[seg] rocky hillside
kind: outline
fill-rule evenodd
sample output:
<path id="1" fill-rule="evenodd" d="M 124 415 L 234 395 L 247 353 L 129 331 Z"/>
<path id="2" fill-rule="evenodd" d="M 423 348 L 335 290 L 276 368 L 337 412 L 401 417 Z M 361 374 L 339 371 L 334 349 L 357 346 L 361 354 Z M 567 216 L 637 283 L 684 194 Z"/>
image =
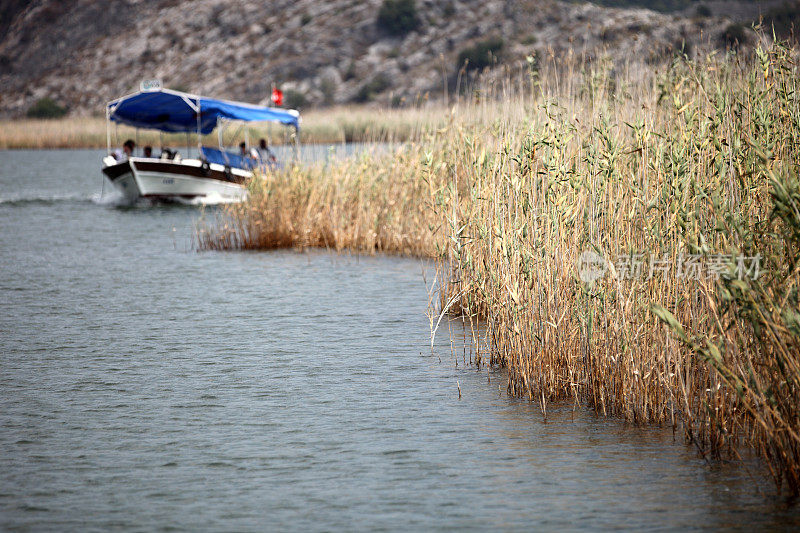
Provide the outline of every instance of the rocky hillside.
<path id="1" fill-rule="evenodd" d="M 533 53 L 558 55 L 571 48 L 590 57 L 604 50 L 618 61 L 653 61 L 684 41 L 692 51 L 722 43 L 733 6 L 751 16 L 771 2 L 710 2 L 700 11 L 695 3 L 679 11 L 665 13 L 634 7 L 611 8 L 592 4 L 546 0 L 416 0 L 414 13 L 404 26 L 378 20 L 383 0 L 129 0 L 7 1 L 0 12 L 0 116 L 21 116 L 38 100 L 47 96 L 76 114 L 98 113 L 107 100 L 137 89 L 140 79 L 159 78 L 169 87 L 252 102 L 265 102 L 274 83 L 286 91 L 289 104 L 303 106 L 372 101 L 399 104 L 427 95 L 437 99 L 458 68 L 459 61 L 490 50 L 497 62 L 514 63 Z"/>

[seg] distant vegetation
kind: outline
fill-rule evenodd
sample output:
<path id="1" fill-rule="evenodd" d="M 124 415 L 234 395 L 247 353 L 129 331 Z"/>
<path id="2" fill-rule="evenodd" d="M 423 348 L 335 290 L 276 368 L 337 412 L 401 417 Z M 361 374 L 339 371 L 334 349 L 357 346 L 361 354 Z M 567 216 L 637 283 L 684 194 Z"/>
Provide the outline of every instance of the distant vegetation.
<path id="1" fill-rule="evenodd" d="M 681 11 L 694 6 L 694 15 L 700 17 L 709 17 L 713 15 L 711 8 L 701 0 L 591 0 L 592 3 L 602 6 L 619 8 L 640 7 L 662 12 L 668 12 Z M 800 23 L 800 4 L 796 0 L 787 2 L 780 6 L 768 10 L 763 17 L 763 23 L 766 33 L 771 33 L 773 24 L 775 28 L 775 32 L 778 37 L 787 38 L 791 36 L 792 28 L 795 28 L 795 34 Z M 735 38 L 724 43 L 729 46 L 736 46 L 736 42 L 742 44 L 747 41 L 745 34 L 737 29 L 730 35 Z M 741 21 L 745 26 L 749 26 L 751 22 L 757 23 L 758 19 L 754 21 Z"/>
<path id="2" fill-rule="evenodd" d="M 771 33 L 773 25 L 777 36 L 785 38 L 790 36 L 793 30 L 796 37 L 800 29 L 800 4 L 796 3 L 792 4 L 787 3 L 779 7 L 771 9 L 765 13 L 763 21 L 764 28 L 767 33 Z"/>
<path id="3" fill-rule="evenodd" d="M 710 8 L 706 5 L 704 4 L 699 4 L 695 10 L 695 14 L 700 17 L 708 17 L 712 16 L 712 12 Z"/>
<path id="4" fill-rule="evenodd" d="M 67 114 L 67 109 L 57 103 L 52 99 L 48 97 L 43 97 L 35 102 L 28 110 L 26 114 L 28 118 L 37 118 L 42 119 L 59 118 Z"/>
<path id="5" fill-rule="evenodd" d="M 607 7 L 640 7 L 662 12 L 669 12 L 682 10 L 692 5 L 698 3 L 694 0 L 592 0 L 592 3 Z"/>
<path id="6" fill-rule="evenodd" d="M 308 102 L 305 94 L 299 91 L 291 89 L 287 89 L 283 91 L 284 95 L 284 102 L 283 100 L 284 107 L 291 109 L 301 109 L 306 106 L 307 102 Z"/>
<path id="7" fill-rule="evenodd" d="M 501 55 L 504 47 L 504 42 L 502 38 L 498 37 L 494 37 L 478 42 L 460 52 L 457 61 L 457 68 L 463 68 L 466 64 L 466 70 L 481 70 L 491 66 L 497 62 Z"/>
<path id="8" fill-rule="evenodd" d="M 370 101 L 376 97 L 376 96 L 390 87 L 391 85 L 390 81 L 385 74 L 378 74 L 362 86 L 359 90 L 355 98 L 355 102 L 364 103 Z"/>
<path id="9" fill-rule="evenodd" d="M 377 21 L 378 26 L 389 34 L 396 35 L 403 35 L 419 28 L 420 20 L 414 0 L 384 0 L 379 11 Z"/>
<path id="10" fill-rule="evenodd" d="M 364 106 L 329 107 L 323 110 L 303 110 L 303 122 L 301 130 L 301 143 L 373 142 L 400 142 L 408 140 L 420 123 L 428 124 L 432 127 L 439 127 L 446 122 L 448 115 L 444 110 L 406 108 L 402 110 L 385 110 L 377 115 L 374 109 Z M 37 119 L 0 119 L 0 149 L 81 148 L 101 148 L 106 146 L 106 122 L 104 116 L 67 116 L 60 119 L 44 121 Z M 140 144 L 178 148 L 185 147 L 185 136 L 181 134 L 161 134 L 154 130 L 140 130 L 139 135 Z M 270 127 L 266 122 L 248 128 L 252 139 L 262 137 L 268 138 L 271 145 L 285 143 L 283 128 Z M 119 125 L 116 139 L 112 136 L 112 145 L 135 135 L 135 128 Z M 216 132 L 203 138 L 203 144 L 214 146 L 218 143 Z M 396 103 L 403 104 L 401 97 Z M 284 91 L 284 104 L 287 95 Z"/>
<path id="11" fill-rule="evenodd" d="M 25 9 L 29 4 L 28 0 L 5 0 L 0 3 L 0 36 L 5 36 L 6 32 L 14 21 L 17 15 Z"/>
<path id="12" fill-rule="evenodd" d="M 740 45 L 747 43 L 748 39 L 746 29 L 742 24 L 733 23 L 728 26 L 720 37 L 722 45 L 737 49 Z"/>

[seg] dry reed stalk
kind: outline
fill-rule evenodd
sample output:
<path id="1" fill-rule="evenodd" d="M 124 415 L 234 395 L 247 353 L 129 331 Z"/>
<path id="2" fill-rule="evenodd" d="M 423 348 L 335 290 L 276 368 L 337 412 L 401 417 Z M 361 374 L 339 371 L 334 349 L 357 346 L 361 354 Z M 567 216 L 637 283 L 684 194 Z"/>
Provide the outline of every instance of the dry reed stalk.
<path id="1" fill-rule="evenodd" d="M 266 249 L 288 247 L 320 247 L 369 253 L 384 252 L 415 256 L 434 256 L 436 236 L 430 229 L 436 222 L 433 211 L 426 207 L 430 192 L 427 185 L 416 178 L 404 164 L 406 151 L 401 149 L 389 155 L 370 154 L 333 166 L 312 165 L 292 168 L 286 172 L 260 176 L 251 182 L 248 201 L 240 205 L 230 207 L 223 213 L 223 221 L 199 227 L 197 235 L 199 247 L 203 249 Z"/>

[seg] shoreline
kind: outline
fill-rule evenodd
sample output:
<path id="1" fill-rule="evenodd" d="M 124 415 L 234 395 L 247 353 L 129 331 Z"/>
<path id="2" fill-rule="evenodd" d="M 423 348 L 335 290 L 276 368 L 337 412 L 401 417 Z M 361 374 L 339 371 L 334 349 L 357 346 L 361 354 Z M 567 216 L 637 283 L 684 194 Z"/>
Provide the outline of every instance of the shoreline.
<path id="1" fill-rule="evenodd" d="M 0 151 L 48 151 L 93 150 L 105 150 L 106 146 L 86 145 L 88 146 L 36 146 L 30 147 L 26 146 L 0 147 Z M 309 141 L 301 141 L 300 146 L 327 146 L 346 144 L 365 144 L 386 142 L 379 140 L 360 140 L 341 142 L 343 141 L 311 140 Z M 170 148 L 185 148 L 187 144 L 171 143 L 166 143 L 163 147 Z M 270 143 L 271 148 L 287 146 L 292 147 L 288 144 Z M 160 146 L 153 145 L 154 150 L 160 148 Z M 197 145 L 190 145 L 193 150 Z M 209 146 L 205 142 L 203 146 Z M 397 142 L 404 142 L 403 139 Z M 115 147 L 112 143 L 112 148 Z"/>
<path id="2" fill-rule="evenodd" d="M 448 112 L 444 107 L 380 109 L 364 106 L 352 106 L 309 110 L 301 114 L 300 144 L 331 144 L 361 142 L 401 142 L 414 138 L 422 132 L 439 127 L 446 122 Z M 64 117 L 55 119 L 37 119 L 25 118 L 0 120 L 0 150 L 45 149 L 106 149 L 107 125 L 104 117 Z M 278 125 L 261 124 L 246 127 L 251 142 L 263 137 L 273 146 L 288 144 L 291 131 Z M 177 147 L 186 146 L 186 134 L 168 134 L 162 135 L 155 131 L 138 130 L 139 145 L 149 144 L 155 147 Z M 133 128 L 113 124 L 111 128 L 112 146 L 117 146 L 128 138 L 137 139 L 137 131 Z M 216 146 L 218 142 L 217 134 L 203 135 L 203 144 Z M 226 141 L 243 140 L 243 129 L 237 136 Z M 189 133 L 190 144 L 192 140 L 195 136 Z"/>

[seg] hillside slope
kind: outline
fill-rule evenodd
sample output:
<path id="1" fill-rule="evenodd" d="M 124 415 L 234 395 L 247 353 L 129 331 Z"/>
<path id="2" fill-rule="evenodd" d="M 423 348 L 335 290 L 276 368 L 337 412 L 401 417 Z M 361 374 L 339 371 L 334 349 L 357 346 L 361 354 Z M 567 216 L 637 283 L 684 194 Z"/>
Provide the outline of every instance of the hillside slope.
<path id="1" fill-rule="evenodd" d="M 448 2 L 417 0 L 418 28 L 402 36 L 392 36 L 375 22 L 382 0 L 352 1 L 264 0 L 110 0 L 103 3 L 87 0 L 66 3 L 55 0 L 10 3 L 0 38 L 0 116 L 21 116 L 37 99 L 48 96 L 78 114 L 97 113 L 108 100 L 136 89 L 143 78 L 160 78 L 168 86 L 205 94 L 265 103 L 273 83 L 288 91 L 291 104 L 323 105 L 356 101 L 403 102 L 426 96 L 438 98 L 457 68 L 459 53 L 472 44 L 488 38 L 502 41 L 501 61 L 515 62 L 532 53 L 558 58 L 568 48 L 590 56 L 604 51 L 619 61 L 649 61 L 685 41 L 694 49 L 703 42 L 715 43 L 730 21 L 723 16 L 697 17 L 682 12 L 667 14 L 639 8 L 617 9 L 551 0 L 455 0 Z"/>

